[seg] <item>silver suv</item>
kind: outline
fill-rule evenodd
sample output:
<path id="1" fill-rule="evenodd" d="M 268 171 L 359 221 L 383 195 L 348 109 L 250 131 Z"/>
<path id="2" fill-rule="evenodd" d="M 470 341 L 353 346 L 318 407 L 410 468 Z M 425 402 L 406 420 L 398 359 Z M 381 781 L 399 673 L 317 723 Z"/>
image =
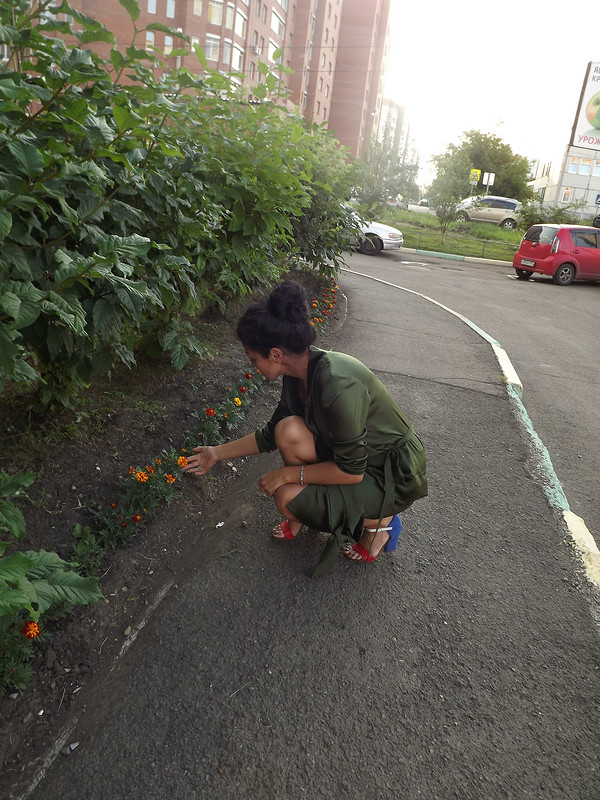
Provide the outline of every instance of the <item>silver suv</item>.
<path id="1" fill-rule="evenodd" d="M 518 213 L 521 203 L 513 198 L 485 195 L 487 196 L 472 196 L 460 202 L 457 207 L 459 217 L 466 221 L 482 221 L 497 224 L 504 228 L 513 229 L 517 227 Z"/>

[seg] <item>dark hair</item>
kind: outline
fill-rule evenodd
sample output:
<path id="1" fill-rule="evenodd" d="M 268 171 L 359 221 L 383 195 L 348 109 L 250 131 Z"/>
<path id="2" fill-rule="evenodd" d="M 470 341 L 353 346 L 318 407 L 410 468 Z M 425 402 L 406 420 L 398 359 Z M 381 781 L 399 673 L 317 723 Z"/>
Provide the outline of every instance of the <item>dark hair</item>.
<path id="1" fill-rule="evenodd" d="M 304 288 L 296 282 L 286 280 L 274 289 L 266 300 L 250 305 L 237 324 L 237 335 L 243 345 L 266 358 L 273 347 L 277 347 L 285 351 L 297 354 L 304 352 L 315 339 L 315 333 L 309 321 L 307 298 Z"/>

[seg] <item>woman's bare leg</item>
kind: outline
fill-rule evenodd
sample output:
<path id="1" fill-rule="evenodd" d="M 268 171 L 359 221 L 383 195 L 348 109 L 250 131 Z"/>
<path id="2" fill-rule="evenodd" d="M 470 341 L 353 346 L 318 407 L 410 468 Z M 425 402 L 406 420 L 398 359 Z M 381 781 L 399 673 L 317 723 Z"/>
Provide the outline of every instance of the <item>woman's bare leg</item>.
<path id="1" fill-rule="evenodd" d="M 301 417 L 291 416 L 285 418 L 278 423 L 275 429 L 275 440 L 283 461 L 285 465 L 301 465 L 309 463 L 314 463 L 318 460 L 315 448 L 314 438 Z M 287 509 L 287 504 L 305 488 L 299 483 L 297 484 L 286 484 L 278 489 L 275 493 L 275 498 L 278 509 L 288 523 L 290 531 L 295 537 L 304 525 Z M 280 523 L 273 530 L 274 538 L 285 539 Z"/>
<path id="2" fill-rule="evenodd" d="M 363 532 L 359 542 L 369 554 L 376 558 L 386 544 L 390 536 L 389 531 L 371 531 L 366 529 L 384 528 L 390 525 L 393 517 L 385 517 L 380 521 L 377 519 L 365 519 L 363 523 Z M 347 557 L 352 560 L 359 561 L 363 560 L 360 554 L 353 549 L 350 544 L 344 551 Z"/>

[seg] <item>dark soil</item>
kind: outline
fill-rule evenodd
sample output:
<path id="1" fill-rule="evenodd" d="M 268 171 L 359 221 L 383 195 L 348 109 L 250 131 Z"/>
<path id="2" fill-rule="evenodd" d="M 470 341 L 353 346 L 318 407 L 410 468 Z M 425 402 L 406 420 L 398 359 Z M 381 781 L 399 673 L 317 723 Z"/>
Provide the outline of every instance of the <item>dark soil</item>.
<path id="1" fill-rule="evenodd" d="M 167 360 L 140 359 L 134 371 L 121 369 L 110 379 L 95 382 L 75 409 L 49 414 L 33 423 L 16 403 L 0 410 L 4 418 L 0 467 L 11 473 L 31 470 L 39 476 L 18 503 L 26 519 L 27 539 L 19 544 L 18 550 L 52 549 L 67 560 L 73 559 L 73 525 L 92 525 L 90 505 L 108 503 L 122 491 L 131 464 L 148 463 L 166 449 L 179 448 L 186 432 L 194 430 L 193 411 L 222 399 L 226 386 L 240 380 L 248 366 L 244 351 L 235 336 L 235 323 L 241 308 L 232 313 L 201 322 L 204 336 L 208 332 L 219 352 L 211 359 L 198 360 L 180 372 L 174 372 Z M 0 698 L 0 785 L 8 785 L 49 751 L 76 708 L 79 689 L 106 675 L 127 638 L 132 607 L 148 606 L 161 586 L 181 579 L 186 570 L 186 538 L 156 533 L 160 526 L 150 524 L 138 532 L 130 545 L 105 555 L 100 572 L 100 585 L 105 598 L 92 606 L 78 607 L 54 624 L 53 634 L 44 641 L 35 640 L 39 649 L 32 682 L 26 691 Z M 181 521 L 201 507 L 203 518 L 208 519 L 233 478 L 232 466 L 222 462 L 214 470 L 215 481 L 199 484 L 193 500 L 181 494 L 169 513 Z M 242 436 L 254 430 L 268 420 L 280 390 L 277 383 L 254 394 L 244 419 L 234 436 Z M 338 303 L 320 345 L 330 347 L 343 312 Z M 306 285 L 310 298 L 322 289 L 314 275 L 302 273 L 292 276 Z"/>

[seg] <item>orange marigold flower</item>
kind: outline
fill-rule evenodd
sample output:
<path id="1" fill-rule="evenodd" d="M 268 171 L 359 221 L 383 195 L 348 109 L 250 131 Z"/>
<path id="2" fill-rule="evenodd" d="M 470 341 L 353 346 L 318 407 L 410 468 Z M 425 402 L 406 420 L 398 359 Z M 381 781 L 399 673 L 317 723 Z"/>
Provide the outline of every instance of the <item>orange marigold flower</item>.
<path id="1" fill-rule="evenodd" d="M 182 448 L 181 452 L 184 453 L 188 452 L 187 449 L 183 448 Z"/>
<path id="2" fill-rule="evenodd" d="M 170 484 L 174 483 L 176 479 L 175 478 L 172 474 L 170 474 L 170 473 L 166 475 L 166 482 Z"/>
<path id="3" fill-rule="evenodd" d="M 111 502 L 109 505 L 112 509 L 116 508 L 117 504 L 115 502 Z"/>
<path id="4" fill-rule="evenodd" d="M 29 639 L 33 639 L 37 637 L 40 633 L 40 629 L 38 625 L 35 621 L 30 620 L 25 623 L 22 627 L 21 632 L 25 637 Z"/>
<path id="5" fill-rule="evenodd" d="M 262 372 L 258 369 L 257 368 L 257 373 L 258 375 L 262 375 Z"/>
<path id="6" fill-rule="evenodd" d="M 224 412 L 223 415 L 224 418 L 228 418 L 228 416 L 227 412 Z"/>
<path id="7" fill-rule="evenodd" d="M 123 523 L 122 521 L 122 527 L 123 529 L 127 527 L 128 525 L 128 523 L 124 521 Z"/>
<path id="8" fill-rule="evenodd" d="M 188 463 L 188 459 L 184 456 L 180 456 L 177 460 L 177 464 L 181 467 L 185 467 Z"/>
<path id="9" fill-rule="evenodd" d="M 211 417 L 215 416 L 215 410 L 212 408 L 207 408 L 205 411 L 205 412 L 208 417 Z"/>
<path id="10" fill-rule="evenodd" d="M 310 323 L 313 327 L 315 325 L 314 321 L 310 321 Z"/>
<path id="11" fill-rule="evenodd" d="M 155 462 L 156 465 L 161 465 L 162 463 L 161 459 L 156 459 Z"/>
<path id="12" fill-rule="evenodd" d="M 233 400 L 234 404 L 239 407 L 240 406 L 242 405 L 242 402 L 239 397 L 234 397 Z"/>
<path id="13" fill-rule="evenodd" d="M 318 307 L 318 303 L 316 301 L 312 303 L 312 306 L 313 308 L 317 308 Z"/>
<path id="14" fill-rule="evenodd" d="M 322 313 L 325 315 L 328 315 L 329 311 L 326 309 L 324 309 Z"/>
<path id="15" fill-rule="evenodd" d="M 153 466 L 151 465 L 147 465 L 146 467 L 146 471 L 151 475 L 155 473 L 155 470 Z"/>
<path id="16" fill-rule="evenodd" d="M 132 515 L 132 521 L 136 523 L 138 523 L 140 522 L 142 518 L 140 514 L 136 514 Z"/>
<path id="17" fill-rule="evenodd" d="M 253 376 L 251 372 L 250 374 L 249 372 L 245 374 L 245 377 L 250 380 L 252 380 Z"/>
<path id="18" fill-rule="evenodd" d="M 239 390 L 242 393 L 246 393 L 247 391 L 246 387 L 240 385 Z"/>
<path id="19" fill-rule="evenodd" d="M 147 482 L 149 478 L 149 477 L 147 473 L 148 472 L 140 471 L 136 473 L 136 479 L 140 482 Z"/>
<path id="20" fill-rule="evenodd" d="M 129 470 L 129 474 L 134 474 L 136 471 L 136 469 L 132 466 L 130 466 Z"/>

